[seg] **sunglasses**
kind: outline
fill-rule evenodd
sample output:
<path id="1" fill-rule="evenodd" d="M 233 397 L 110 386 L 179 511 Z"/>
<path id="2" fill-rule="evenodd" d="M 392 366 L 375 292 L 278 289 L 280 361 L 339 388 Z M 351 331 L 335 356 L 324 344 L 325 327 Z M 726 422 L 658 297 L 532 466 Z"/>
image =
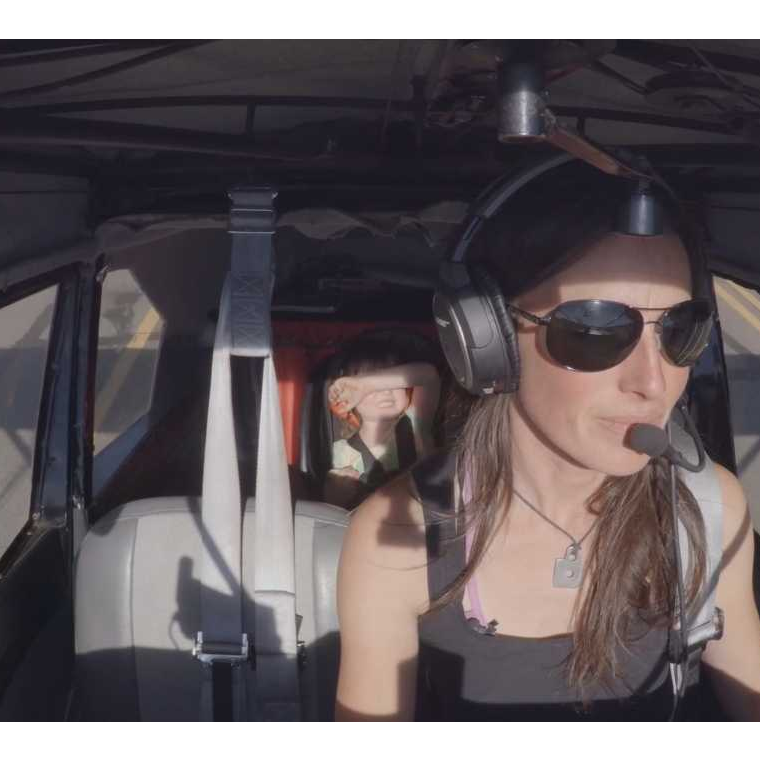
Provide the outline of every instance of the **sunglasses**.
<path id="1" fill-rule="evenodd" d="M 714 315 L 709 302 L 703 299 L 692 299 L 675 305 L 665 310 L 656 321 L 645 321 L 642 312 L 661 310 L 653 308 L 636 308 L 613 301 L 590 299 L 564 302 L 544 316 L 532 314 L 512 305 L 507 305 L 510 312 L 546 329 L 546 345 L 549 355 L 559 364 L 568 369 L 586 372 L 596 372 L 609 369 L 623 362 L 634 350 L 646 324 L 653 324 L 659 337 L 662 352 L 671 363 L 680 367 L 693 366 L 709 342 Z"/>

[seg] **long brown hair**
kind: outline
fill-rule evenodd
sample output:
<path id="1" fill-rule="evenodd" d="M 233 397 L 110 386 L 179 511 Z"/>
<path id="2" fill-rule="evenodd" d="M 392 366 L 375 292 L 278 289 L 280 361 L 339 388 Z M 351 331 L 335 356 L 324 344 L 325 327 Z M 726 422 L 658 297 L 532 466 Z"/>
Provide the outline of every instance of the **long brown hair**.
<path id="1" fill-rule="evenodd" d="M 677 571 L 673 550 L 674 525 L 668 490 L 670 482 L 666 463 L 653 459 L 640 471 L 628 476 L 608 476 L 587 502 L 588 510 L 599 517 L 587 555 L 583 603 L 574 612 L 573 651 L 567 664 L 567 681 L 584 692 L 595 684 L 608 684 L 617 676 L 617 648 L 630 645 L 638 619 L 653 627 L 670 627 L 674 624 Z M 518 294 L 521 276 L 523 292 L 535 284 L 537 271 L 564 251 L 581 250 L 591 241 L 611 231 L 610 212 L 616 202 L 606 188 L 600 192 L 574 193 L 548 201 L 543 193 L 540 205 L 528 200 L 495 221 L 478 242 L 479 257 L 494 264 L 507 297 Z M 509 418 L 510 395 L 498 395 L 472 400 L 468 414 L 454 442 L 457 478 L 468 472 L 472 485 L 472 499 L 456 513 L 456 538 L 472 530 L 473 540 L 470 556 L 461 574 L 439 599 L 431 600 L 431 612 L 451 603 L 460 603 L 464 588 L 482 560 L 508 510 L 512 495 Z M 699 506 L 688 488 L 679 480 L 677 484 L 678 516 L 685 529 L 691 558 L 686 589 L 687 607 L 694 604 L 704 579 L 706 556 L 704 525 Z M 692 269 L 692 289 L 697 291 L 697 279 L 706 276 L 700 253 L 694 246 L 698 236 L 686 216 L 670 217 L 671 227 L 687 246 Z M 533 274 L 518 271 L 526 261 L 534 266 Z"/>

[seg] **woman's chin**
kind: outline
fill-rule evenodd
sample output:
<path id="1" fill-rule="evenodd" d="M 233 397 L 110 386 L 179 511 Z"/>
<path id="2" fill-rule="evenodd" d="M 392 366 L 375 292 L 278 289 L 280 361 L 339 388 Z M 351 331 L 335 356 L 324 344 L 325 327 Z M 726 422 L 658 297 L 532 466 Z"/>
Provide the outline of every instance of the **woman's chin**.
<path id="1" fill-rule="evenodd" d="M 627 442 L 630 425 L 602 425 L 594 427 L 593 435 L 589 435 L 586 440 L 593 441 L 593 449 L 589 446 L 585 447 L 584 458 L 586 465 L 610 476 L 627 476 L 637 473 L 645 467 L 651 459 L 648 455 L 637 452 L 630 448 Z"/>
<path id="2" fill-rule="evenodd" d="M 651 459 L 648 455 L 635 452 L 622 446 L 605 451 L 602 455 L 598 452 L 588 457 L 588 465 L 594 469 L 609 476 L 623 477 L 632 475 L 642 470 Z"/>

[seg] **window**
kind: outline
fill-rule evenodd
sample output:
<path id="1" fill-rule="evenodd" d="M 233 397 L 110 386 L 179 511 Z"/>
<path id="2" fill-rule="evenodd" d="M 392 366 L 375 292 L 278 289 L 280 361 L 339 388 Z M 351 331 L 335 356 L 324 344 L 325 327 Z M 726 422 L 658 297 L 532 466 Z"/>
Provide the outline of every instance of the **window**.
<path id="1" fill-rule="evenodd" d="M 100 314 L 96 378 L 96 395 L 94 411 L 94 454 L 98 453 L 149 410 L 151 401 L 154 377 L 163 321 L 129 270 L 118 270 L 109 273 L 103 283 Z"/>
<path id="2" fill-rule="evenodd" d="M 730 398 L 732 423 L 738 473 L 749 502 L 755 528 L 760 530 L 760 395 L 757 390 L 760 373 L 760 294 L 733 282 L 716 277 L 714 281 L 723 338 Z"/>
<path id="3" fill-rule="evenodd" d="M 41 397 L 46 367 L 51 330 L 58 287 L 54 286 L 33 294 L 0 309 L 0 556 L 2 556 L 27 523 L 30 515 L 34 456 Z"/>

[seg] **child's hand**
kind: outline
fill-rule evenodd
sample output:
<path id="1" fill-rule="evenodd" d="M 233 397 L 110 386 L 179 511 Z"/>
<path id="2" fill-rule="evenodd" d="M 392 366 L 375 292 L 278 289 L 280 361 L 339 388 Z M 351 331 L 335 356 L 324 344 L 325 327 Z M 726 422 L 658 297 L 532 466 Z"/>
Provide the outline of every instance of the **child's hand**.
<path id="1" fill-rule="evenodd" d="M 340 417 L 344 417 L 361 402 L 366 395 L 368 391 L 365 384 L 360 377 L 354 376 L 348 376 L 339 378 L 333 382 L 328 390 L 328 400 L 332 411 Z"/>
<path id="2" fill-rule="evenodd" d="M 360 473 L 357 470 L 350 466 L 346 466 L 344 467 L 330 470 L 330 474 L 340 478 L 346 478 L 350 480 L 359 481 L 361 477 Z"/>

